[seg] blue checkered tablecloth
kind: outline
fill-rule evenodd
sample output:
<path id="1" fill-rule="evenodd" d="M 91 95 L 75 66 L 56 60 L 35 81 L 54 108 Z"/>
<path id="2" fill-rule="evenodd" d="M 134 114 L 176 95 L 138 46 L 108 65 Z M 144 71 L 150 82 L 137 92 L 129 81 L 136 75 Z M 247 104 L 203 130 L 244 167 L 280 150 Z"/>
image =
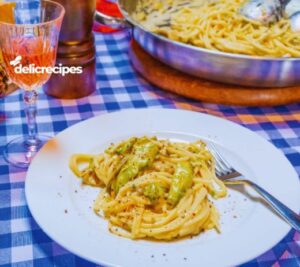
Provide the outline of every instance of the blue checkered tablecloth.
<path id="1" fill-rule="evenodd" d="M 124 31 L 108 35 L 96 34 L 97 56 L 97 90 L 93 95 L 77 100 L 61 100 L 48 97 L 41 91 L 38 103 L 38 129 L 40 133 L 52 136 L 74 124 L 97 115 L 124 109 L 150 108 L 154 107 L 187 109 L 210 114 L 228 119 L 246 127 L 267 139 L 283 151 L 300 175 L 300 104 L 270 108 L 256 108 L 234 107 L 201 103 L 166 93 L 149 84 L 135 73 L 130 64 L 127 52 L 130 38 L 129 33 Z M 96 266 L 80 258 L 66 250 L 46 235 L 35 222 L 28 209 L 24 193 L 24 183 L 26 175 L 26 171 L 9 166 L 0 155 L 0 266 L 58 266 L 62 267 L 85 266 Z M 18 91 L 0 101 L 0 151 L 8 141 L 16 137 L 25 134 L 25 115 L 21 104 L 22 102 L 21 92 Z M 247 263 L 243 264 L 244 267 L 257 266 L 284 266 L 293 267 L 300 266 L 300 234 L 292 230 L 288 235 L 269 251 Z"/>

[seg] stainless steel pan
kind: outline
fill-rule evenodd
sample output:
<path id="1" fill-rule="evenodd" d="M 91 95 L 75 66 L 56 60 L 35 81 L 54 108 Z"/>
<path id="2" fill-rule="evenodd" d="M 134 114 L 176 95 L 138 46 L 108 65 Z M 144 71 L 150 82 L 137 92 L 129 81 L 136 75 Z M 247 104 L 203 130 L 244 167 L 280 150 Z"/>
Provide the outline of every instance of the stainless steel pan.
<path id="1" fill-rule="evenodd" d="M 300 85 L 300 58 L 266 58 L 219 52 L 206 49 L 200 48 L 174 41 L 149 31 L 132 19 L 131 15 L 134 11 L 139 0 L 119 0 L 119 5 L 125 19 L 117 19 L 97 12 L 95 17 L 97 21 L 114 27 L 127 27 L 132 26 L 133 38 L 150 54 L 159 60 L 172 67 L 189 74 L 210 80 L 227 83 L 247 86 L 260 87 L 283 87 Z"/>

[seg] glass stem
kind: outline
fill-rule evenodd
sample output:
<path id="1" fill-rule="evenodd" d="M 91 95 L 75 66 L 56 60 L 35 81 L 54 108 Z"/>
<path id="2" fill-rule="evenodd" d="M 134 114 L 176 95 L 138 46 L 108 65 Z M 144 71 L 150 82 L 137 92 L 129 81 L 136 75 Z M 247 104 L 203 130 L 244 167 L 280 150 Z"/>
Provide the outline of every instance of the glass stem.
<path id="1" fill-rule="evenodd" d="M 35 90 L 31 90 L 29 91 L 25 90 L 23 94 L 23 96 L 25 107 L 25 111 L 27 122 L 28 130 L 27 139 L 26 141 L 28 146 L 36 146 L 38 142 L 37 135 L 37 129 L 36 118 L 37 110 L 36 103 L 38 94 Z"/>

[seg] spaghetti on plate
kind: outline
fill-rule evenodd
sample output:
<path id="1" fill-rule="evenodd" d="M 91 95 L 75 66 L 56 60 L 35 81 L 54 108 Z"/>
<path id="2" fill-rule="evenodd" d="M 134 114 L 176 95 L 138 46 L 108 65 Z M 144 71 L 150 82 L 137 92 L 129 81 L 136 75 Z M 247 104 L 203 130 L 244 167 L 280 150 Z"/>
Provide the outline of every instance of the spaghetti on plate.
<path id="1" fill-rule="evenodd" d="M 166 140 L 159 140 L 155 137 L 134 137 L 117 144 L 112 144 L 102 153 L 98 155 L 82 154 L 74 154 L 70 160 L 70 167 L 74 174 L 81 178 L 84 184 L 103 188 L 94 204 L 94 211 L 109 221 L 109 230 L 117 235 L 133 239 L 140 239 L 147 238 L 159 240 L 171 240 L 188 236 L 196 235 L 205 230 L 212 229 L 220 230 L 219 221 L 219 213 L 211 200 L 225 197 L 227 192 L 224 184 L 215 176 L 215 165 L 213 156 L 206 147 L 205 143 L 201 141 L 190 143 L 173 142 Z"/>

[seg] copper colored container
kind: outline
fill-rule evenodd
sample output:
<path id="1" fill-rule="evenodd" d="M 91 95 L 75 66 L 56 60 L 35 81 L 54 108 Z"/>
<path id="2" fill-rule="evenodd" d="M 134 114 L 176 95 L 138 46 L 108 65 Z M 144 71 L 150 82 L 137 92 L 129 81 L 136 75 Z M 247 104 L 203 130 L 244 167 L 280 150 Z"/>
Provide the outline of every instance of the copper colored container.
<path id="1" fill-rule="evenodd" d="M 56 65 L 62 64 L 63 66 L 76 67 L 81 66 L 83 71 L 82 74 L 67 74 L 63 76 L 60 74 L 52 74 L 50 80 L 45 84 L 44 89 L 45 93 L 51 96 L 68 99 L 75 98 L 80 98 L 89 95 L 95 91 L 96 87 L 95 51 L 94 38 L 92 31 L 92 27 L 94 18 L 95 6 L 95 0 L 54 0 L 64 6 L 66 10 L 66 14 L 62 26 L 57 54 Z"/>

